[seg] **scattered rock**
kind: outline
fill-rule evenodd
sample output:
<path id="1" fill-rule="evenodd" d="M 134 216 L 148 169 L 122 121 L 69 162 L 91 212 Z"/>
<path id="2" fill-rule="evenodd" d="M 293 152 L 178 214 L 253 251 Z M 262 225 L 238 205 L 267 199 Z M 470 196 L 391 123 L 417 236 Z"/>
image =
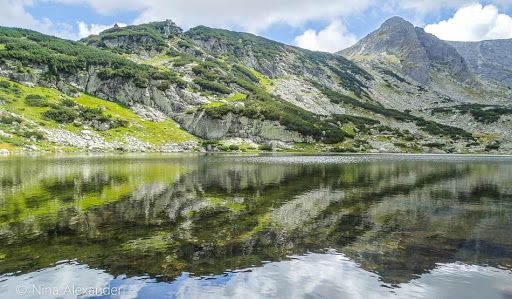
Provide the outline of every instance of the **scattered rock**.
<path id="1" fill-rule="evenodd" d="M 93 122 L 92 123 L 92 127 L 96 130 L 101 132 L 109 130 L 111 126 L 110 122 L 101 122 L 95 121 Z"/>
<path id="2" fill-rule="evenodd" d="M 8 138 L 12 138 L 13 137 L 12 134 L 7 133 L 1 130 L 0 131 L 0 136 Z"/>
<path id="3" fill-rule="evenodd" d="M 167 119 L 168 119 L 166 115 L 160 111 L 154 108 L 140 104 L 136 104 L 129 108 L 131 108 L 131 110 L 141 118 L 148 121 L 155 122 L 163 122 Z"/>

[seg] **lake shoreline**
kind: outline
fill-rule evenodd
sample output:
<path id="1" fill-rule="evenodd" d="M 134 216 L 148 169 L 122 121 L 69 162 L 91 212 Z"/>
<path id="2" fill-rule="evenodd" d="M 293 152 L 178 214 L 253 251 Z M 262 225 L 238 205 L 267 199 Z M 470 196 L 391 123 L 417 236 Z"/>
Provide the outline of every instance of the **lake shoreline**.
<path id="1" fill-rule="evenodd" d="M 381 153 L 359 152 L 354 153 L 326 152 L 318 151 L 314 152 L 308 151 L 303 152 L 293 151 L 275 151 L 271 152 L 267 151 L 252 151 L 248 152 L 236 151 L 218 151 L 214 152 L 200 151 L 161 152 L 155 151 L 138 152 L 138 151 L 131 152 L 111 151 L 77 151 L 61 152 L 37 151 L 35 152 L 18 152 L 0 153 L 0 160 L 3 156 L 5 158 L 18 156 L 22 157 L 39 156 L 64 156 L 85 155 L 89 156 L 94 155 L 102 156 L 107 155 L 125 156 L 138 155 L 156 155 L 163 156 L 188 155 L 219 155 L 248 156 L 256 155 L 297 156 L 418 156 L 455 157 L 512 157 L 512 153 L 501 154 L 491 153 L 448 153 L 444 154 L 434 153 L 401 153 L 385 152 Z"/>

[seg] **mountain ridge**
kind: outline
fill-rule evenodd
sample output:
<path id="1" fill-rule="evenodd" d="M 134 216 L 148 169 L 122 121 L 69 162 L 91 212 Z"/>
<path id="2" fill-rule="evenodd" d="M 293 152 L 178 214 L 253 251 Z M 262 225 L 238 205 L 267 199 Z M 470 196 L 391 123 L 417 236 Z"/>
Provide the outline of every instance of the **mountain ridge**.
<path id="1" fill-rule="evenodd" d="M 498 82 L 512 88 L 512 60 L 509 54 L 512 50 L 512 39 L 501 39 L 497 40 L 487 40 L 475 42 L 464 42 L 446 41 L 451 45 L 456 48 L 459 53 L 464 57 L 472 71 L 476 74 L 485 79 Z"/>
<path id="2" fill-rule="evenodd" d="M 486 90 L 471 82 L 473 77 L 454 48 L 400 18 L 394 18 L 382 24 L 384 29 L 399 27 L 406 32 L 407 42 L 403 37 L 379 35 L 374 49 L 401 50 L 407 59 L 397 60 L 386 53 L 351 61 L 339 55 L 311 51 L 287 45 L 250 34 L 198 26 L 185 32 L 170 20 L 126 27 L 114 27 L 77 43 L 47 36 L 31 31 L 0 28 L 0 76 L 32 88 L 47 87 L 62 91 L 61 100 L 50 99 L 51 103 L 70 103 L 85 93 L 122 105 L 148 121 L 175 121 L 181 129 L 194 135 L 198 143 L 189 150 L 244 150 L 271 149 L 309 151 L 398 152 L 505 152 L 512 148 L 505 136 L 512 130 L 507 102 L 510 95 L 506 89 Z M 8 99 L 0 109 L 6 114 L 27 117 L 36 124 L 32 130 L 47 132 L 36 123 L 56 125 L 54 120 L 46 119 L 47 111 L 55 108 L 17 108 L 24 99 L 18 99 L 10 88 L 0 89 L 0 96 Z M 101 138 L 111 139 L 115 135 L 119 150 L 134 150 L 132 130 L 141 123 L 129 120 L 125 130 L 110 127 L 100 122 L 95 129 L 90 122 L 81 123 L 82 129 L 96 131 Z M 411 78 L 418 69 L 429 74 L 425 85 Z M 38 143 L 21 137 L 21 148 L 37 147 Z M 17 131 L 0 125 L 2 132 L 13 136 L 24 129 L 22 124 Z M 101 145 L 85 142 L 78 150 L 101 149 Z M 424 63 L 411 73 L 402 63 Z M 69 125 L 56 123 L 60 131 L 73 130 Z M 75 114 L 82 118 L 79 106 L 72 104 Z M 61 143 L 76 148 L 68 139 L 62 138 Z M 159 150 L 155 144 L 143 148 L 150 151 Z M 493 100 L 484 104 L 482 97 Z M 418 54 L 412 49 L 423 49 Z M 174 151 L 184 147 L 173 146 Z M 10 143 L 7 137 L 2 142 Z"/>
<path id="3" fill-rule="evenodd" d="M 402 71 L 410 77 L 420 83 L 426 85 L 430 84 L 430 76 L 431 64 L 436 63 L 445 64 L 448 71 L 451 75 L 456 75 L 464 81 L 469 79 L 469 73 L 465 61 L 451 45 L 426 32 L 421 28 L 416 27 L 411 23 L 400 17 L 396 16 L 383 23 L 380 28 L 371 33 L 353 46 L 336 53 L 349 58 L 358 55 L 379 55 L 383 53 L 388 53 L 396 56 L 402 60 Z"/>

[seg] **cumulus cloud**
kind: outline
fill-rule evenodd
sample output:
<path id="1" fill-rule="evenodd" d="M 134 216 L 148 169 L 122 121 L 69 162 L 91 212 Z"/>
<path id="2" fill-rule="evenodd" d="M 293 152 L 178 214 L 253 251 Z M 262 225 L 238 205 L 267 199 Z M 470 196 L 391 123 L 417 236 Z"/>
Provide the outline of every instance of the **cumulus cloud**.
<path id="1" fill-rule="evenodd" d="M 0 11 L 0 26 L 25 28 L 35 30 L 43 33 L 68 39 L 76 40 L 90 35 L 98 33 L 113 26 L 113 24 L 109 25 L 93 24 L 87 24 L 81 21 L 75 25 L 59 22 L 54 22 L 47 18 L 43 18 L 39 19 L 35 18 L 24 9 L 27 7 L 33 5 L 38 1 L 36 0 L 0 0 L 0 6 L 3 8 Z M 127 26 L 124 24 L 118 24 L 121 26 Z"/>
<path id="2" fill-rule="evenodd" d="M 374 4 L 372 0 L 281 0 L 280 1 L 270 0 L 251 1 L 229 0 L 206 1 L 202 0 L 175 1 L 161 0 L 148 0 L 144 1 L 128 0 L 45 0 L 62 3 L 82 3 L 90 6 L 100 13 L 110 13 L 122 11 L 138 11 L 138 17 L 134 20 L 135 24 L 171 19 L 184 28 L 188 28 L 198 25 L 204 25 L 216 27 L 242 29 L 249 32 L 258 33 L 275 24 L 287 24 L 293 26 L 299 26 L 310 20 L 333 19 L 340 16 L 364 11 L 368 7 Z"/>
<path id="3" fill-rule="evenodd" d="M 78 4 L 87 5 L 101 15 L 113 15 L 124 12 L 131 12 L 136 16 L 131 23 L 136 24 L 171 19 L 185 29 L 198 25 L 203 25 L 259 33 L 277 24 L 281 25 L 285 24 L 293 27 L 299 28 L 310 21 L 328 20 L 330 21 L 349 16 L 354 17 L 362 13 L 367 13 L 369 8 L 384 12 L 416 12 L 416 24 L 423 25 L 424 15 L 445 8 L 459 8 L 468 3 L 468 0 L 395 0 L 385 1 L 355 0 L 264 0 L 256 1 L 222 0 L 213 1 L 195 0 L 180 1 L 174 0 L 58 0 L 0 0 L 2 7 L 0 14 L 0 25 L 7 26 L 15 26 L 33 29 L 49 34 L 72 39 L 77 39 L 109 27 L 104 24 L 63 24 L 39 17 L 35 18 L 24 9 L 28 6 L 46 2 L 50 2 L 64 5 L 69 4 Z M 326 50 L 333 50 L 322 37 L 332 30 L 341 32 L 331 44 L 344 46 L 350 42 L 352 37 L 344 28 L 327 28 L 319 32 L 308 30 L 298 40 L 308 47 Z M 512 0 L 494 0 L 491 2 L 502 7 L 512 4 Z M 498 21 L 502 23 L 507 21 Z"/>
<path id="4" fill-rule="evenodd" d="M 71 39 L 76 38 L 76 28 L 66 23 L 56 23 L 47 18 L 37 19 L 27 12 L 26 13 L 25 7 L 35 4 L 33 0 L 0 0 L 0 7 L 3 7 L 0 11 L 0 26 L 26 28 L 52 35 Z"/>
<path id="5" fill-rule="evenodd" d="M 349 33 L 346 27 L 338 20 L 332 22 L 329 26 L 318 32 L 314 30 L 310 29 L 306 31 L 301 35 L 296 37 L 294 41 L 297 46 L 307 49 L 317 51 L 336 52 L 353 45 L 358 41 L 355 35 Z"/>
<path id="6" fill-rule="evenodd" d="M 32 5 L 32 1 L 20 0 L 21 1 L 13 0 L 0 0 L 0 4 L 2 8 L 0 11 L 0 25 L 4 26 L 13 27 L 23 27 L 27 26 L 33 28 L 37 26 L 41 26 L 46 27 L 49 21 L 39 21 L 34 18 L 28 13 L 24 9 L 25 6 Z"/>
<path id="7" fill-rule="evenodd" d="M 500 14 L 497 7 L 493 5 L 482 6 L 481 4 L 477 3 L 459 9 L 452 18 L 440 22 L 436 24 L 432 24 L 425 27 L 426 31 L 435 35 L 440 38 L 445 40 L 462 41 L 476 41 L 492 39 L 501 39 L 512 38 L 512 17 L 506 14 Z"/>

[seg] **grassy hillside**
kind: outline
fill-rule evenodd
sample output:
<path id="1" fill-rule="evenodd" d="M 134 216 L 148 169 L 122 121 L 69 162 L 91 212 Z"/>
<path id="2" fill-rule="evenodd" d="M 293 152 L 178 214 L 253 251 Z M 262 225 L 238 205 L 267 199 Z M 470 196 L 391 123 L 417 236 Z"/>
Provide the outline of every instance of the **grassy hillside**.
<path id="1" fill-rule="evenodd" d="M 0 148 L 15 150 L 28 145 L 36 145 L 43 149 L 52 150 L 55 145 L 49 142 L 43 131 L 59 129 L 78 134 L 85 129 L 95 131 L 90 124 L 95 121 L 110 123 L 110 129 L 103 131 L 96 131 L 98 135 L 109 142 L 116 141 L 123 142 L 126 136 L 132 136 L 143 142 L 147 142 L 153 145 L 158 146 L 168 143 L 176 143 L 195 139 L 190 134 L 180 129 L 173 120 L 169 119 L 163 122 L 156 123 L 142 119 L 129 109 L 120 104 L 103 100 L 83 93 L 79 98 L 70 98 L 57 90 L 39 87 L 31 88 L 12 82 L 0 77 L 0 129 L 4 134 L 0 134 Z M 48 113 L 55 110 L 54 114 Z M 10 139 L 7 135 L 11 135 Z"/>
<path id="2" fill-rule="evenodd" d="M 39 64 L 48 66 L 48 72 L 43 75 L 49 78 L 54 77 L 58 77 L 61 73 L 75 74 L 80 71 L 84 71 L 90 66 L 95 66 L 101 69 L 101 77 L 106 78 L 120 77 L 134 79 L 140 86 L 144 86 L 150 79 L 163 79 L 172 80 L 176 78 L 176 74 L 168 70 L 162 70 L 148 65 L 138 64 L 126 58 L 108 51 L 104 51 L 93 48 L 80 43 L 49 36 L 30 30 L 0 27 L 0 44 L 4 45 L 0 50 L 0 63 L 6 63 L 9 61 L 16 61 L 19 73 L 30 72 L 29 64 Z"/>

